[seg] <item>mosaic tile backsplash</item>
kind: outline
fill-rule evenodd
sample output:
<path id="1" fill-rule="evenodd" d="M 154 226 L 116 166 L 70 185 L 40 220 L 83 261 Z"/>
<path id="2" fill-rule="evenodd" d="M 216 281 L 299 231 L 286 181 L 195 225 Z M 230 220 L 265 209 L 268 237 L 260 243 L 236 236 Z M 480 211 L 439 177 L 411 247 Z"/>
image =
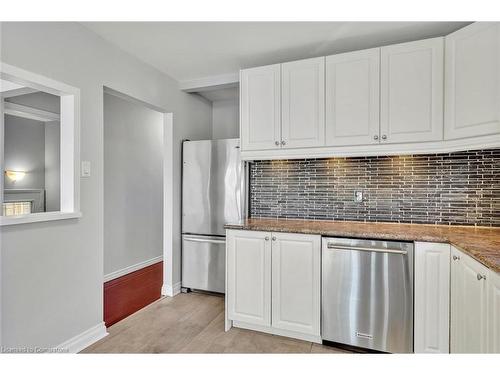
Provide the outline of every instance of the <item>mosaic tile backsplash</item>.
<path id="1" fill-rule="evenodd" d="M 500 226 L 500 149 L 460 152 L 445 154 L 396 156 L 260 161 L 250 163 L 250 217 L 256 217 L 372 221 L 464 225 Z M 363 202 L 354 202 L 355 191 L 363 191 Z"/>

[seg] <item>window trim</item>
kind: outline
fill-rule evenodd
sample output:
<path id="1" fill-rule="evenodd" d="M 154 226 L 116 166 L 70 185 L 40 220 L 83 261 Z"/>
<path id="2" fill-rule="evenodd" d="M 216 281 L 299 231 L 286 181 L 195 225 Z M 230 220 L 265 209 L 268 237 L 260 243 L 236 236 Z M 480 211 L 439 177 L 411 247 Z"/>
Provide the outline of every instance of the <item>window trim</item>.
<path id="1" fill-rule="evenodd" d="M 0 226 L 79 218 L 82 217 L 80 210 L 80 89 L 25 70 L 0 61 L 0 78 L 7 80 L 61 97 L 60 129 L 61 127 L 60 146 L 61 191 L 60 198 L 60 211 L 36 213 L 16 216 L 0 216 Z M 4 139 L 3 135 L 4 123 L 3 103 L 0 107 L 0 139 Z M 4 171 L 4 145 L 2 140 L 0 147 L 0 168 Z M 3 202 L 3 186 L 4 182 L 3 173 L 0 179 L 0 201 Z"/>

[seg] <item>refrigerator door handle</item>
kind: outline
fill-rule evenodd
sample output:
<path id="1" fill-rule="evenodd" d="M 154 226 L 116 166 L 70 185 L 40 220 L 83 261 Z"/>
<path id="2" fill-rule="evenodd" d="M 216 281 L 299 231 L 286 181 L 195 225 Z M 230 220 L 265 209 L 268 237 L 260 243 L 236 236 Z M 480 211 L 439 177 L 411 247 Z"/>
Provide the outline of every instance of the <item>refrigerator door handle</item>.
<path id="1" fill-rule="evenodd" d="M 182 238 L 186 241 L 197 242 L 205 243 L 224 244 L 226 243 L 225 239 L 217 239 L 209 238 L 191 237 L 185 236 Z"/>

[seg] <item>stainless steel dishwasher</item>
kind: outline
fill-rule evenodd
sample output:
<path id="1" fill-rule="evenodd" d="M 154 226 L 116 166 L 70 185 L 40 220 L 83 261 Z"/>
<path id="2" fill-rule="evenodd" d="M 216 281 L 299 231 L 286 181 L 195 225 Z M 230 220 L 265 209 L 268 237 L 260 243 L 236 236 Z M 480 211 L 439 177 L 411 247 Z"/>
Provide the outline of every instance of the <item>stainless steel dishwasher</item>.
<path id="1" fill-rule="evenodd" d="M 413 351 L 413 243 L 403 242 L 338 238 L 323 238 L 322 247 L 322 339 L 329 341 L 391 353 L 409 353 Z"/>

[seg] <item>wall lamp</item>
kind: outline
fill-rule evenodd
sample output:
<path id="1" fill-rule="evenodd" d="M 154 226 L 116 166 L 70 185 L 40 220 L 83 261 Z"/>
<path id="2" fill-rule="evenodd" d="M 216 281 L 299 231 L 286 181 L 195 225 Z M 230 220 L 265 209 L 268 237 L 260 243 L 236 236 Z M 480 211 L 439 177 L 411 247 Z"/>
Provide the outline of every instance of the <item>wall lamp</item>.
<path id="1" fill-rule="evenodd" d="M 21 180 L 25 177 L 26 173 L 27 172 L 21 171 L 7 170 L 6 169 L 5 174 L 12 182 L 16 182 Z"/>

